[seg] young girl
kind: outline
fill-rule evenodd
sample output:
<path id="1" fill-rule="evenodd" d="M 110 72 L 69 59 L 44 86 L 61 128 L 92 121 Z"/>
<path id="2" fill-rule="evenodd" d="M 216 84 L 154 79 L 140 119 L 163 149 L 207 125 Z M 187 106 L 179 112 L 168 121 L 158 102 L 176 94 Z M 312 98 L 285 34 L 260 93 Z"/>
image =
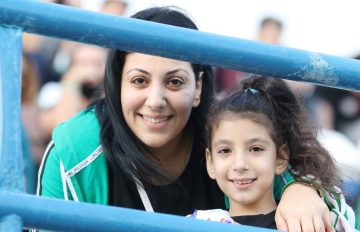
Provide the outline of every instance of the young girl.
<path id="1" fill-rule="evenodd" d="M 276 203 L 273 192 L 274 178 L 284 172 L 289 164 L 297 170 L 299 176 L 310 174 L 318 181 L 317 186 L 321 193 L 326 193 L 320 189 L 324 189 L 331 193 L 324 196 L 326 201 L 331 201 L 333 215 L 340 215 L 339 210 L 346 210 L 345 207 L 340 208 L 340 201 L 344 205 L 344 200 L 338 191 L 332 187 L 338 185 L 339 181 L 333 159 L 329 154 L 319 143 L 314 132 L 307 121 L 302 106 L 283 81 L 279 79 L 264 77 L 253 77 L 244 81 L 242 89 L 223 100 L 214 104 L 211 109 L 207 121 L 207 147 L 206 152 L 207 170 L 210 177 L 216 181 L 222 191 L 228 196 L 230 205 L 229 210 L 230 218 L 226 212 L 219 210 L 197 211 L 193 214 L 196 218 L 219 221 L 235 222 L 247 225 L 276 229 L 275 218 Z M 348 209 L 348 215 L 351 219 L 349 224 L 344 217 L 333 218 L 333 226 L 340 231 L 354 231 L 353 211 Z M 317 231 L 324 231 L 319 228 L 313 228 Z"/>

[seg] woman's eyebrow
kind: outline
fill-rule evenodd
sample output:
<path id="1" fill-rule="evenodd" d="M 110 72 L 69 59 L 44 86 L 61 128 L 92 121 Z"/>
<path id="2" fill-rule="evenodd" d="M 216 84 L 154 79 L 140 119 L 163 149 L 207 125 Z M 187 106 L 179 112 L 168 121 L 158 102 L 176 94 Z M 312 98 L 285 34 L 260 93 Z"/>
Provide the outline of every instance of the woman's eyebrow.
<path id="1" fill-rule="evenodd" d="M 175 73 L 178 72 L 182 71 L 188 74 L 190 73 L 185 69 L 181 68 L 178 68 L 180 69 L 176 69 L 168 72 L 167 71 L 165 75 L 170 75 Z"/>
<path id="2" fill-rule="evenodd" d="M 133 71 L 136 71 L 141 72 L 145 74 L 150 75 L 150 73 L 145 70 L 138 68 L 133 68 L 135 69 L 131 69 L 125 73 L 127 74 Z"/>

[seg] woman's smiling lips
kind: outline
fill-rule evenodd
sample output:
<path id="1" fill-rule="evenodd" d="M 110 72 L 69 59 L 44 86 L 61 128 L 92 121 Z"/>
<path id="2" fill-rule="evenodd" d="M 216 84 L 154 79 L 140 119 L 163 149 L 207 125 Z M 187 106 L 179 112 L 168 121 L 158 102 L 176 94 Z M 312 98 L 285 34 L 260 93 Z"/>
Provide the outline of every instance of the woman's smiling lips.
<path id="1" fill-rule="evenodd" d="M 143 120 L 146 126 L 147 126 L 150 128 L 156 129 L 165 127 L 166 126 L 168 122 L 171 117 L 172 116 L 154 115 L 149 115 L 139 114 Z"/>

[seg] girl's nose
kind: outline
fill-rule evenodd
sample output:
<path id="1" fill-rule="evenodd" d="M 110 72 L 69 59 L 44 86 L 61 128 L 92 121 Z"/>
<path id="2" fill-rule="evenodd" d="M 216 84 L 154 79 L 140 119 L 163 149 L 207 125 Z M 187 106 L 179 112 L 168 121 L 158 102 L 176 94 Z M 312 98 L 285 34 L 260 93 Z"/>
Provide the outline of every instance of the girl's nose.
<path id="1" fill-rule="evenodd" d="M 146 100 L 145 105 L 151 109 L 152 110 L 159 110 L 164 108 L 166 104 L 165 96 L 165 92 L 161 86 L 153 86 L 149 89 L 149 93 Z"/>
<path id="2" fill-rule="evenodd" d="M 234 156 L 233 165 L 233 170 L 236 171 L 241 171 L 248 170 L 249 168 L 248 157 L 247 159 L 246 154 L 238 153 L 237 152 Z"/>

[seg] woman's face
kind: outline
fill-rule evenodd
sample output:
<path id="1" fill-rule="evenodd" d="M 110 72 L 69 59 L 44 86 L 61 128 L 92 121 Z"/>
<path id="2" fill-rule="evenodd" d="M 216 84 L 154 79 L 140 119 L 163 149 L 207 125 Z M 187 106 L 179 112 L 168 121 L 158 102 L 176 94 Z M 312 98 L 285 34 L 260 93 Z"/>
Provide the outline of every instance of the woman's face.
<path id="1" fill-rule="evenodd" d="M 192 108 L 198 106 L 200 102 L 201 86 L 202 84 L 201 79 L 196 82 L 195 77 L 191 64 L 187 62 L 137 53 L 129 53 L 126 57 L 121 79 L 121 103 L 122 109 L 126 123 L 133 132 L 144 144 L 150 148 L 160 148 L 169 144 L 182 133 L 189 119 Z"/>

